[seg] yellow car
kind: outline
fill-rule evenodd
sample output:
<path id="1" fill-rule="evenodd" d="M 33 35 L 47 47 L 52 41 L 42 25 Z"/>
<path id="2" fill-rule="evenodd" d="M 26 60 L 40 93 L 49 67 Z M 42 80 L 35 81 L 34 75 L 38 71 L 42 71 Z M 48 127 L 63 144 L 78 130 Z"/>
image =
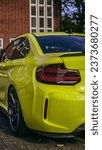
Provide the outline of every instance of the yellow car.
<path id="1" fill-rule="evenodd" d="M 22 35 L 15 40 L 5 49 L 1 55 L 0 60 L 0 107 L 7 112 L 9 119 L 10 128 L 14 135 L 23 135 L 27 133 L 27 129 L 44 134 L 51 136 L 52 135 L 61 136 L 59 135 L 68 136 L 73 136 L 78 133 L 84 130 L 85 116 L 85 100 L 85 68 L 84 64 L 85 44 L 85 38 L 83 34 L 67 33 L 56 32 L 52 33 L 29 33 Z"/>

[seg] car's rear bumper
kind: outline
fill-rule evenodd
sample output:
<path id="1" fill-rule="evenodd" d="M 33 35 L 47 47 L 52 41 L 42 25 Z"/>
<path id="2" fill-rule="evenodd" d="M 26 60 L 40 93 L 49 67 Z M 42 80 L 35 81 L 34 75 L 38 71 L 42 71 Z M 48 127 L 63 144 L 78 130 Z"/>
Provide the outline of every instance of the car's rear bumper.
<path id="1" fill-rule="evenodd" d="M 67 134 L 72 133 L 80 126 L 85 123 L 85 103 L 84 98 L 85 100 L 84 93 L 80 93 L 80 92 L 76 90 L 74 86 L 58 86 L 42 84 L 39 83 L 39 84 L 34 85 L 34 89 L 31 88 L 33 87 L 26 87 L 26 90 L 22 89 L 22 91 L 20 91 L 20 101 L 23 114 L 26 124 L 30 129 L 48 133 L 55 133 L 62 134 L 60 133 Z M 25 91 L 27 91 L 31 93 L 33 92 L 33 94 L 25 93 Z"/>
<path id="2" fill-rule="evenodd" d="M 83 134 L 84 136 L 85 134 L 85 124 L 84 124 L 80 126 L 71 133 L 54 133 L 44 132 L 33 130 L 32 131 L 39 134 L 53 138 L 71 138 L 79 136 Z"/>

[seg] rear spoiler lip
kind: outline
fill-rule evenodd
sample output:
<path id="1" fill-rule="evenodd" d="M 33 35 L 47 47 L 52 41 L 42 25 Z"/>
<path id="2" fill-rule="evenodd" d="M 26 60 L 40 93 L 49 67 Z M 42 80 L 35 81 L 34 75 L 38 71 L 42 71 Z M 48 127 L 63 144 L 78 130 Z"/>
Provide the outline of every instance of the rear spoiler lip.
<path id="1" fill-rule="evenodd" d="M 81 53 L 72 53 L 60 55 L 59 57 L 70 57 L 73 56 L 71 57 L 81 56 L 85 56 L 85 53 L 83 52 L 79 52 Z"/>

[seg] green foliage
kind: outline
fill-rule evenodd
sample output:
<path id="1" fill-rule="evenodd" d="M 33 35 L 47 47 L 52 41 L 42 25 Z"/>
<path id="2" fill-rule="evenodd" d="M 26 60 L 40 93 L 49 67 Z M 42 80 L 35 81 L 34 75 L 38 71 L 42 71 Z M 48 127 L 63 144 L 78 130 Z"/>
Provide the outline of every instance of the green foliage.
<path id="1" fill-rule="evenodd" d="M 71 28 L 73 32 L 78 32 L 82 33 L 86 30 L 84 29 L 85 27 L 85 1 L 83 0 L 62 0 L 62 17 L 61 30 L 64 31 L 68 29 L 69 28 Z"/>

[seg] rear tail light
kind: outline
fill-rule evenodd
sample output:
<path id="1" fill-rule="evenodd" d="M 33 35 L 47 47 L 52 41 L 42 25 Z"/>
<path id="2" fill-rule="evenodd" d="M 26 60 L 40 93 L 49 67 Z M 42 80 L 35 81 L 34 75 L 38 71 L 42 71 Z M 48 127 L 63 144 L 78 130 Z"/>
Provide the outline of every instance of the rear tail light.
<path id="1" fill-rule="evenodd" d="M 65 68 L 66 67 L 62 64 L 54 64 L 52 65 L 43 66 L 38 68 L 37 67 L 36 73 L 36 77 L 37 81 L 44 83 L 53 84 L 68 85 L 73 85 L 79 82 L 80 82 L 81 78 L 80 77 L 79 71 L 77 70 L 72 70 Z"/>

